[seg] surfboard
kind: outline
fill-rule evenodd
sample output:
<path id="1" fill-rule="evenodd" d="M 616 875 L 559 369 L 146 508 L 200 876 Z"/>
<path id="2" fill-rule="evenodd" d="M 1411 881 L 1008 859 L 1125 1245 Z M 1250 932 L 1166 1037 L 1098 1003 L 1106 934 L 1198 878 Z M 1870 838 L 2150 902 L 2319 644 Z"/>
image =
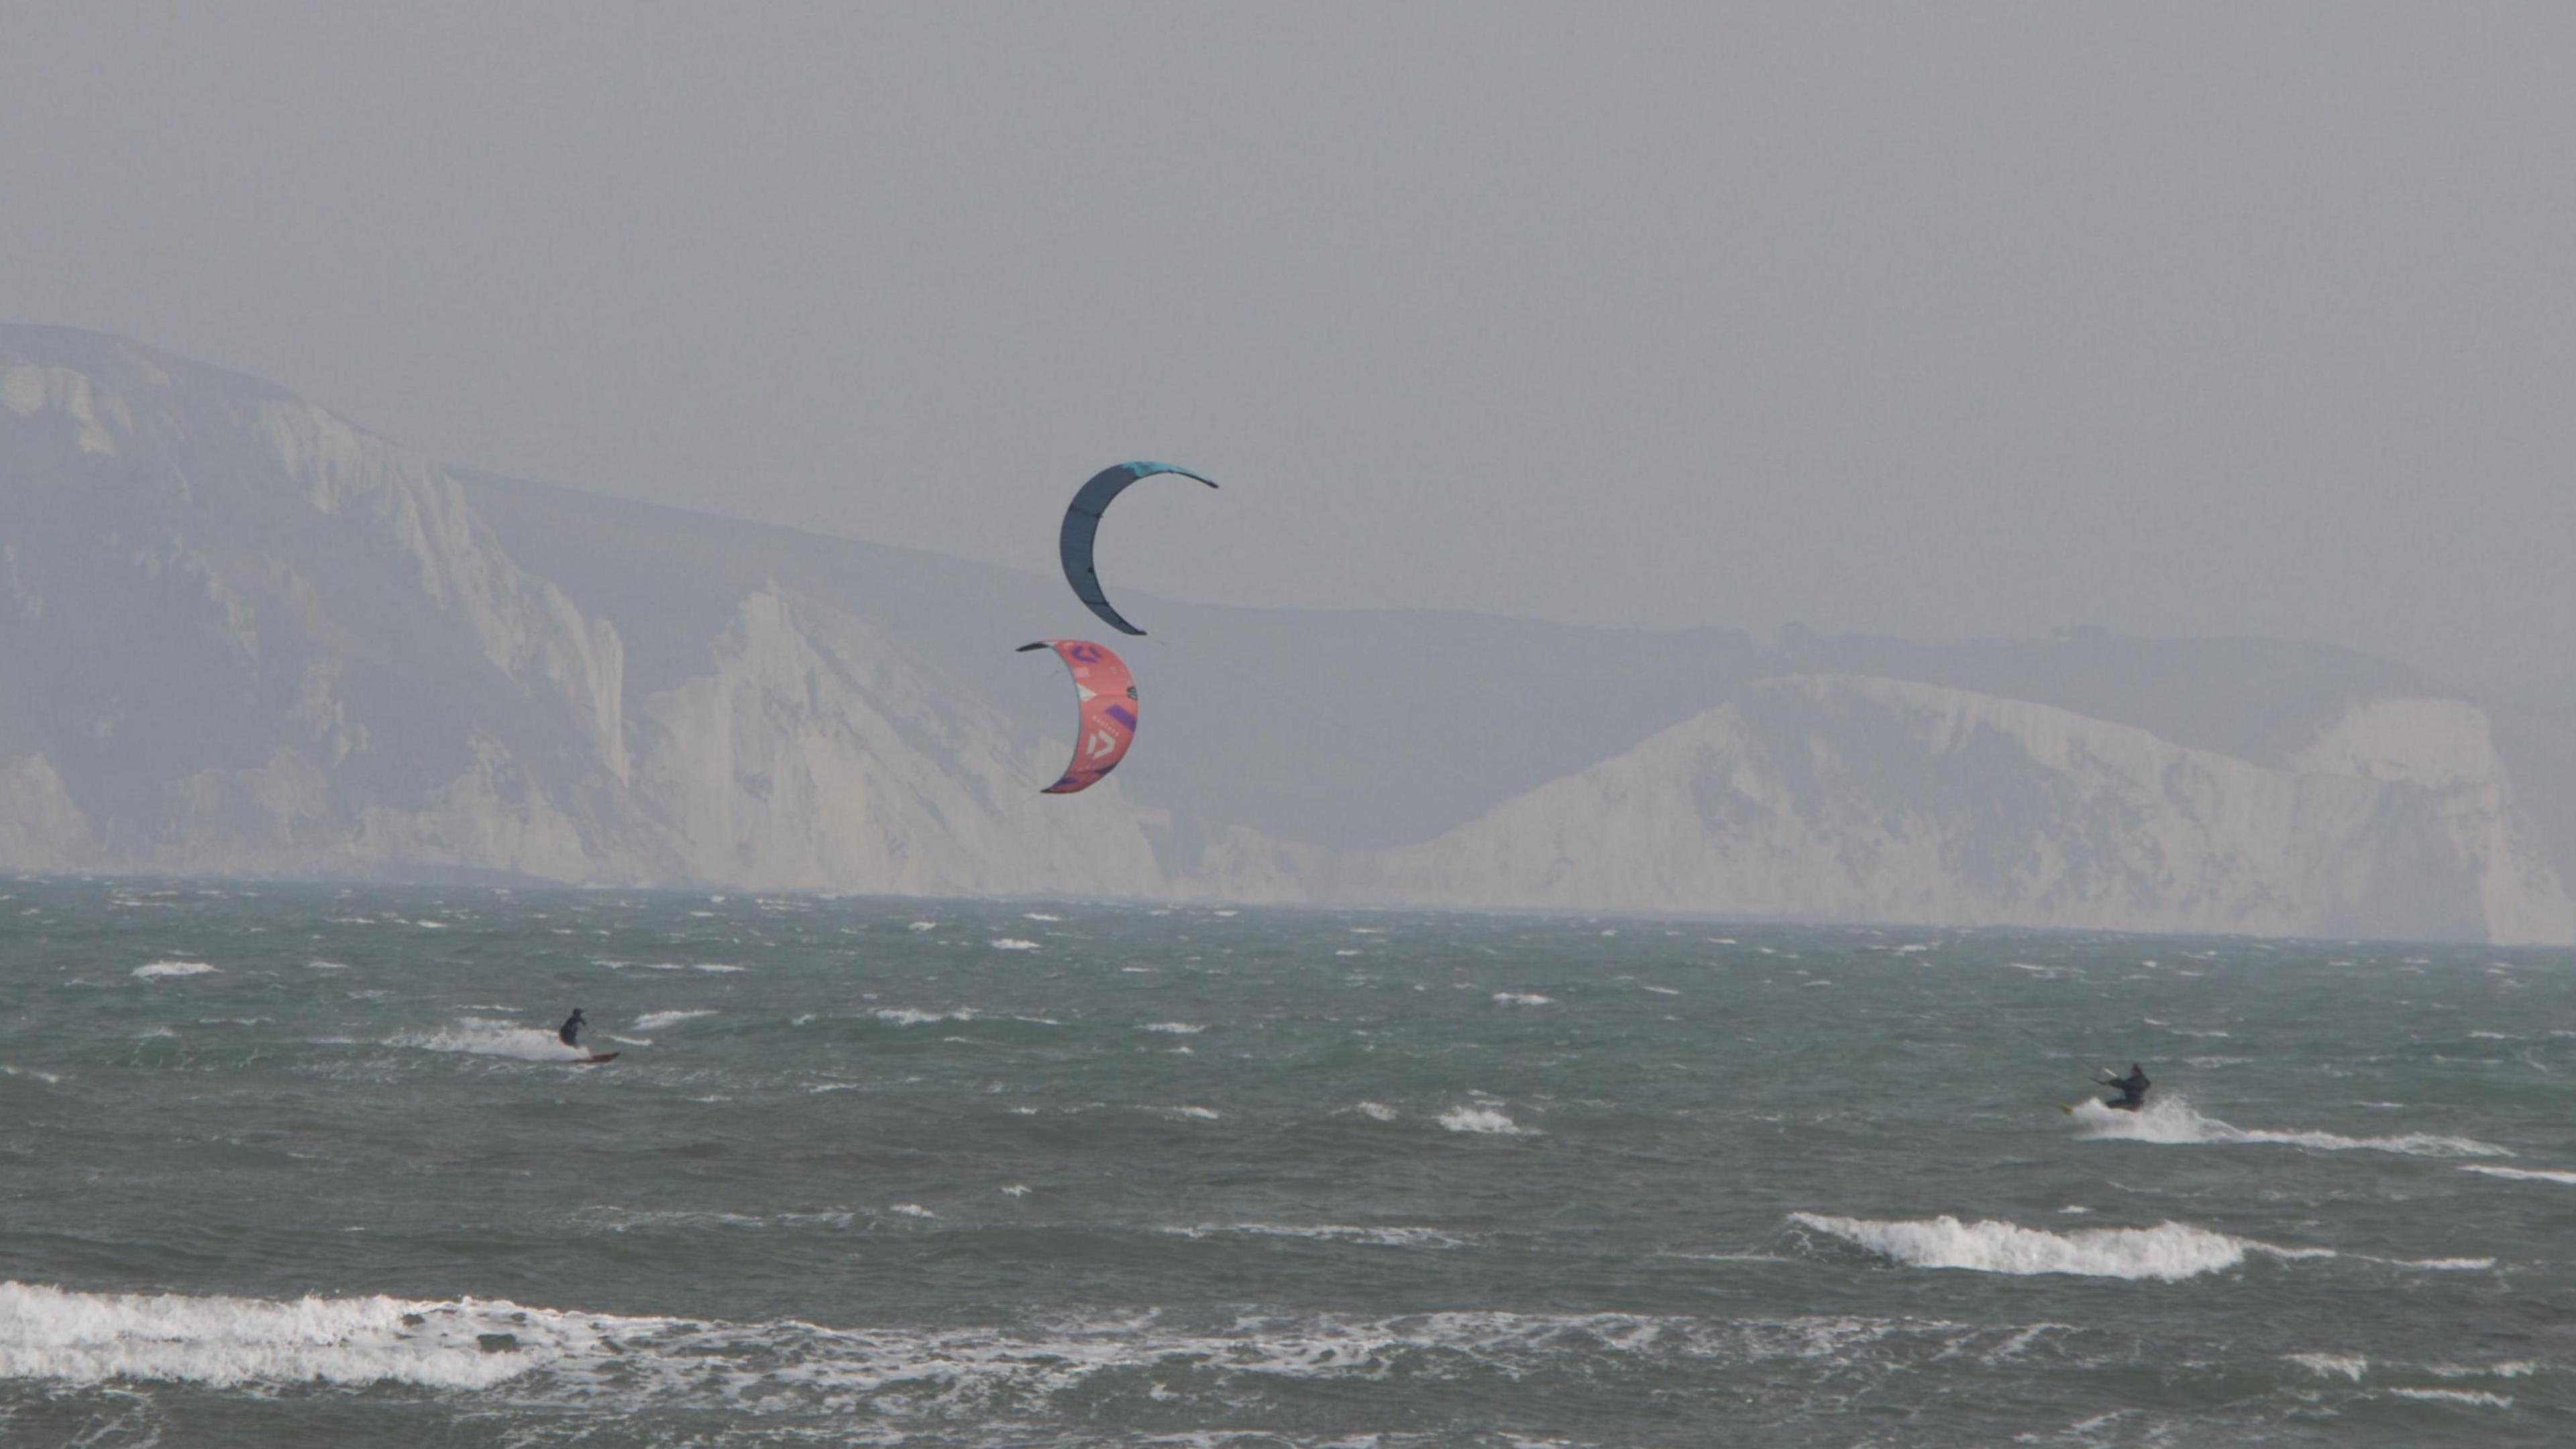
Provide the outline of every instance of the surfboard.
<path id="1" fill-rule="evenodd" d="M 579 1064 L 583 1065 L 604 1063 L 612 1060 L 622 1054 L 618 1052 L 595 1053 L 588 1057 L 576 1060 L 571 1064 Z"/>

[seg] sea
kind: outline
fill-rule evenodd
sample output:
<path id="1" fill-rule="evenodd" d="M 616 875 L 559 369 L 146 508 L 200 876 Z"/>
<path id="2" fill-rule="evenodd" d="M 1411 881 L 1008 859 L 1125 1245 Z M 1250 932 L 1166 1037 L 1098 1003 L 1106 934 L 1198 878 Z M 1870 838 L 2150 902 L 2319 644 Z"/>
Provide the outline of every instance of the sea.
<path id="1" fill-rule="evenodd" d="M 2555 1444 L 2576 1442 L 2576 970 L 2566 950 L 1684 921 L 515 888 L 56 879 L 0 881 L 0 1443 L 16 1446 L 1202 1446 Z M 2142 1114 L 2102 1109 L 2093 1077 L 2139 1062 L 2157 1084 Z M 577 1006 L 613 1062 L 581 1064 L 553 1030 Z"/>

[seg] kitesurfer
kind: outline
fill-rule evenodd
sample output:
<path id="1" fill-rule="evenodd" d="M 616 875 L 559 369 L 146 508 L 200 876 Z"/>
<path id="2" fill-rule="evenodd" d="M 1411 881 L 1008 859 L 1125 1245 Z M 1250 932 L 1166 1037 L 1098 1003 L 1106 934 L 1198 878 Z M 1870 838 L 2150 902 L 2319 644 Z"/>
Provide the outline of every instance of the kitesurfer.
<path id="1" fill-rule="evenodd" d="M 2105 1078 L 2105 1084 L 2115 1088 L 2122 1094 L 2119 1101 L 2106 1101 L 2104 1105 L 2117 1109 L 2136 1111 L 2142 1109 L 2151 1083 L 2139 1065 L 2134 1062 L 2127 1077 L 2118 1079 Z"/>
<path id="2" fill-rule="evenodd" d="M 579 1045 L 578 1037 L 587 1026 L 582 1010 L 576 1007 L 569 1017 L 558 1030 L 558 1038 L 565 1046 L 578 1049 Z"/>

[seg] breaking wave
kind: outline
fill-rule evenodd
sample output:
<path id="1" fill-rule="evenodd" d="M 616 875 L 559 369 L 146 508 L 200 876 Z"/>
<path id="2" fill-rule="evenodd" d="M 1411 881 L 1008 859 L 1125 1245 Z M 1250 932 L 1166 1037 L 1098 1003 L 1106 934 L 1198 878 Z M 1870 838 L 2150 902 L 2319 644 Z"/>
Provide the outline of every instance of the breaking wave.
<path id="1" fill-rule="evenodd" d="M 636 1019 L 633 1029 L 645 1031 L 656 1030 L 697 1018 L 715 1015 L 715 1011 L 708 1009 L 674 1010 L 649 1013 Z"/>
<path id="2" fill-rule="evenodd" d="M 976 1017 L 974 1008 L 962 1008 L 949 1012 L 929 1012 L 908 1008 L 888 1008 L 874 1011 L 875 1018 L 895 1025 L 909 1026 L 951 1021 L 969 1021 Z"/>
<path id="3" fill-rule="evenodd" d="M 2076 1105 L 2071 1114 L 2088 1139 L 2136 1141 L 2162 1145 L 2226 1144 L 2278 1144 L 2330 1151 L 2365 1150 L 2434 1157 L 2512 1157 L 2508 1148 L 2464 1137 L 2433 1134 L 2355 1137 L 2326 1132 L 2244 1129 L 2197 1113 L 2184 1097 L 2165 1097 L 2136 1112 L 2113 1109 L 2094 1099 Z"/>
<path id="4" fill-rule="evenodd" d="M 2549 1169 L 2521 1169 L 2479 1164 L 2463 1164 L 2460 1170 L 2499 1178 L 2522 1181 L 2543 1181 L 2565 1185 L 2576 1185 L 2576 1171 Z"/>
<path id="5" fill-rule="evenodd" d="M 242 1298 L 80 1293 L 47 1286 L 0 1282 L 0 1377 L 90 1384 L 114 1379 L 180 1381 L 227 1387 L 248 1383 L 410 1384 L 435 1387 L 485 1388 L 570 1355 L 595 1355 L 603 1350 L 602 1321 L 521 1308 L 504 1301 L 417 1302 L 385 1297 L 275 1301 Z"/>
<path id="6" fill-rule="evenodd" d="M 931 1402 L 1012 1402 L 1025 1408 L 1121 1369 L 1189 1364 L 1193 1373 L 1302 1380 L 1381 1379 L 1434 1355 L 1521 1376 L 1568 1357 L 1654 1362 L 1854 1361 L 1892 1356 L 1934 1358 L 1992 1341 L 2000 1353 L 2055 1325 L 1984 1328 L 1937 1322 L 1821 1316 L 1730 1321 L 1629 1314 L 1532 1314 L 1467 1310 L 1377 1318 L 1333 1314 L 1247 1315 L 1196 1327 L 1164 1323 L 1156 1313 L 1041 1323 L 1021 1330 L 983 1327 L 833 1329 L 795 1320 L 749 1323 L 577 1313 L 491 1300 L 424 1301 L 383 1296 L 289 1300 L 92 1293 L 0 1281 L 0 1377 L 88 1385 L 125 1379 L 218 1386 L 397 1385 L 476 1391 L 509 1382 L 513 1399 L 597 1406 L 604 1400 L 739 1407 L 754 1392 L 768 1411 L 793 1401 L 843 1414 L 858 1405 L 901 1415 Z"/>
<path id="7" fill-rule="evenodd" d="M 139 978 L 147 979 L 190 976 L 213 973 L 218 969 L 205 962 L 174 960 L 158 960 L 134 969 L 131 974 Z"/>
<path id="8" fill-rule="evenodd" d="M 1480 1105 L 1464 1105 L 1443 1113 L 1438 1120 L 1441 1126 L 1453 1132 L 1499 1135 L 1535 1135 L 1535 1129 L 1520 1127 L 1501 1109 Z"/>
<path id="9" fill-rule="evenodd" d="M 2170 1221 L 2146 1228 L 2099 1228 L 2057 1233 L 1991 1220 L 1968 1222 L 1946 1215 L 1926 1220 L 1880 1221 L 1797 1212 L 1789 1219 L 1795 1225 L 1838 1238 L 1906 1266 L 1971 1270 L 2024 1276 L 2047 1274 L 2175 1281 L 2239 1266 L 2251 1252 L 2284 1258 L 2334 1256 L 2329 1250 L 2290 1250 Z"/>

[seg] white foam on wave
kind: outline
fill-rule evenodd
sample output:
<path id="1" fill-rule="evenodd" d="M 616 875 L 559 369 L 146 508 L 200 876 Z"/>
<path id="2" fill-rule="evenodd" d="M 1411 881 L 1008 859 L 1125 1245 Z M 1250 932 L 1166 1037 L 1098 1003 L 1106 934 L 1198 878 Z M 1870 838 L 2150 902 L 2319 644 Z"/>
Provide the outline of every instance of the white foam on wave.
<path id="1" fill-rule="evenodd" d="M 1397 1108 L 1375 1101 L 1361 1101 L 1354 1110 L 1374 1121 L 1383 1123 L 1394 1120 L 1399 1114 Z"/>
<path id="2" fill-rule="evenodd" d="M 873 1012 L 876 1019 L 900 1026 L 910 1026 L 950 1021 L 969 1021 L 976 1017 L 974 1008 L 962 1008 L 949 1012 L 929 1012 L 908 1008 L 885 1008 Z"/>
<path id="3" fill-rule="evenodd" d="M 2514 1401 L 2512 1397 L 2489 1392 L 2433 1388 L 2415 1388 L 2397 1387 L 2387 1391 L 2395 1397 L 2417 1401 L 2452 1403 L 2467 1406 L 2502 1408 L 2511 1408 Z"/>
<path id="4" fill-rule="evenodd" d="M 713 962 L 693 963 L 690 969 L 705 973 L 718 974 L 734 974 L 744 972 L 747 968 L 738 964 Z"/>
<path id="5" fill-rule="evenodd" d="M 1800 1212 L 1790 1215 L 1791 1223 L 1841 1239 L 1908 1267 L 1980 1271 L 2020 1276 L 2053 1274 L 2138 1280 L 2174 1281 L 2236 1267 L 2253 1251 L 2277 1257 L 2333 1257 L 2330 1250 L 2291 1250 L 2171 1221 L 2145 1228 L 2099 1228 L 2054 1232 L 1993 1220 L 1966 1222 L 1949 1215 L 1923 1220 L 1880 1221 Z"/>
<path id="6" fill-rule="evenodd" d="M 86 1384 L 117 1380 L 177 1381 L 223 1386 L 257 1383 L 405 1384 L 473 1390 L 492 1386 L 570 1354 L 595 1355 L 603 1341 L 600 1322 L 495 1301 L 423 1302 L 384 1297 L 274 1301 L 243 1298 L 81 1293 L 48 1286 L 0 1282 L 0 1377 Z"/>
<path id="7" fill-rule="evenodd" d="M 2360 1382 L 2368 1368 L 2368 1359 L 2363 1355 L 2324 1353 L 2293 1353 L 2284 1356 L 2287 1361 L 2294 1363 L 2321 1377 L 2340 1375 L 2355 1383 Z"/>
<path id="8" fill-rule="evenodd" d="M 1236 1235 L 1350 1243 L 1369 1246 L 1445 1249 L 1467 1246 L 1470 1239 L 1431 1228 L 1415 1226 L 1293 1225 L 1254 1223 L 1162 1227 L 1159 1233 L 1195 1239 L 1226 1235 Z"/>
<path id="9" fill-rule="evenodd" d="M 1178 1021 L 1151 1023 L 1141 1029 L 1151 1032 L 1180 1035 L 1193 1035 L 1201 1033 L 1205 1030 L 1205 1025 Z"/>
<path id="10" fill-rule="evenodd" d="M 927 920 L 920 920 L 908 923 L 907 930 L 918 933 L 934 930 L 938 922 Z"/>
<path id="11" fill-rule="evenodd" d="M 2522 1169 L 2476 1164 L 2463 1164 L 2459 1170 L 2505 1179 L 2523 1181 L 2543 1181 L 2566 1185 L 2576 1186 L 2576 1171 L 2549 1169 Z"/>
<path id="12" fill-rule="evenodd" d="M 389 1040 L 388 1045 L 436 1051 L 540 1061 L 578 1060 L 590 1054 L 583 1049 L 564 1045 L 552 1030 L 468 1016 L 447 1029 L 427 1034 L 402 1034 Z"/>
<path id="13" fill-rule="evenodd" d="M 1438 1120 L 1441 1126 L 1453 1132 L 1495 1135 L 1535 1135 L 1535 1131 L 1518 1125 L 1502 1110 L 1489 1106 L 1472 1104 L 1460 1106 L 1442 1114 Z"/>
<path id="14" fill-rule="evenodd" d="M 2163 1145 L 2246 1144 L 2289 1145 L 2329 1151 L 2365 1150 L 2434 1157 L 2510 1157 L 2511 1149 L 2465 1137 L 2431 1134 L 2354 1137 L 2325 1132 L 2246 1129 L 2197 1113 L 2181 1096 L 2166 1096 L 2135 1112 L 2111 1108 L 2096 1099 L 2077 1104 L 2071 1114 L 2089 1140 L 2121 1140 Z"/>
<path id="15" fill-rule="evenodd" d="M 152 962 L 134 969 L 131 974 L 136 977 L 146 979 L 182 977 L 214 973 L 218 970 L 206 962 L 164 959 Z"/>
<path id="16" fill-rule="evenodd" d="M 1492 998 L 1498 1005 L 1539 1006 L 1553 1004 L 1553 998 L 1538 993 L 1501 991 L 1493 993 Z"/>
<path id="17" fill-rule="evenodd" d="M 308 969 L 321 970 L 345 970 L 350 968 L 344 963 L 320 959 L 307 961 Z"/>
<path id="18" fill-rule="evenodd" d="M 989 943 L 992 949 L 1006 951 L 1034 951 L 1040 949 L 1039 943 L 1027 939 L 1003 937 L 994 939 Z"/>
<path id="19" fill-rule="evenodd" d="M 651 1031 L 669 1027 L 685 1021 L 719 1014 L 711 1009 L 688 1009 L 653 1012 L 639 1017 L 634 1021 L 633 1029 L 641 1031 Z"/>

